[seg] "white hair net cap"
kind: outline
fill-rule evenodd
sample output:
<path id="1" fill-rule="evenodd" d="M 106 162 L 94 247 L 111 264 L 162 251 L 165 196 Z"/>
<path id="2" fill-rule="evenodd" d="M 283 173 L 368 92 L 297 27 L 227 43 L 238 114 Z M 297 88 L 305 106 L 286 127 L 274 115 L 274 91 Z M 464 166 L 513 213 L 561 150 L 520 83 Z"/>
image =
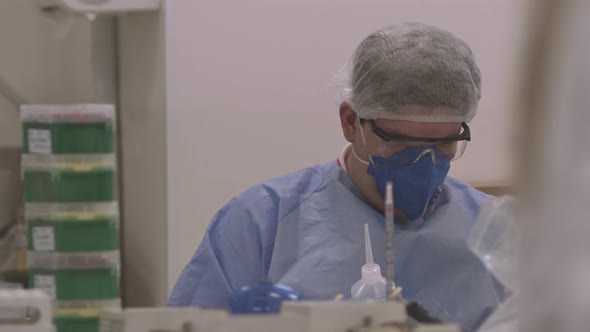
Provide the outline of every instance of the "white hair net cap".
<path id="1" fill-rule="evenodd" d="M 370 119 L 380 118 L 421 122 L 470 122 L 475 115 L 481 94 L 481 76 L 472 51 L 466 43 L 451 33 L 435 27 L 419 23 L 406 23 L 387 27 L 375 32 L 363 40 L 356 50 L 351 64 L 344 66 L 335 77 L 333 83 L 340 103 L 346 101 L 361 118 Z M 415 109 L 402 107 L 413 105 L 427 106 L 428 112 L 416 113 Z"/>

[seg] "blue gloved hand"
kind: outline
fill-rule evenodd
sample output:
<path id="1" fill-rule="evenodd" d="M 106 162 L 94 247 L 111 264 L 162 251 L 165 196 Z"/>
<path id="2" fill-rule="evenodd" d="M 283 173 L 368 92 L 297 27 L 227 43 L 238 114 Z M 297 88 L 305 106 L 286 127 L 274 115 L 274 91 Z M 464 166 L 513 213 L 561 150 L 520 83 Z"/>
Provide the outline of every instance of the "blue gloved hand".
<path id="1" fill-rule="evenodd" d="M 287 300 L 294 301 L 302 299 L 302 293 L 286 286 L 270 283 L 272 282 L 261 282 L 251 286 L 246 286 L 232 293 L 229 298 L 230 309 L 232 314 L 270 313 L 280 313 L 281 302 Z"/>

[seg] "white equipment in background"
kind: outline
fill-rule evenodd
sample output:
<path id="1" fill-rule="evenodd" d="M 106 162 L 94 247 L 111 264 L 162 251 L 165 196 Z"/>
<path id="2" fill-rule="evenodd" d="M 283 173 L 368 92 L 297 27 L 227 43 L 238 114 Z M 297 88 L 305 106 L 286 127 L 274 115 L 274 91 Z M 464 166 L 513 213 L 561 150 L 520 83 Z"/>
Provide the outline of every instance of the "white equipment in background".
<path id="1" fill-rule="evenodd" d="M 33 0 L 42 10 L 61 9 L 65 9 L 69 11 L 81 13 L 92 13 L 96 14 L 105 13 L 114 13 L 158 10 L 161 5 L 161 0 Z"/>
<path id="2" fill-rule="evenodd" d="M 460 332 L 460 328 L 456 325 L 446 324 L 413 325 L 409 324 L 404 305 L 398 302 L 392 301 L 369 303 L 346 301 L 322 302 L 288 301 L 282 303 L 281 314 L 255 314 L 231 315 L 225 311 L 194 308 L 152 308 L 104 311 L 101 315 L 99 332 L 239 332 L 345 332 L 349 331 L 376 332 Z"/>
<path id="3" fill-rule="evenodd" d="M 51 301 L 45 293 L 39 290 L 24 290 L 18 289 L 12 290 L 0 289 L 0 332 L 50 332 L 53 330 Z"/>

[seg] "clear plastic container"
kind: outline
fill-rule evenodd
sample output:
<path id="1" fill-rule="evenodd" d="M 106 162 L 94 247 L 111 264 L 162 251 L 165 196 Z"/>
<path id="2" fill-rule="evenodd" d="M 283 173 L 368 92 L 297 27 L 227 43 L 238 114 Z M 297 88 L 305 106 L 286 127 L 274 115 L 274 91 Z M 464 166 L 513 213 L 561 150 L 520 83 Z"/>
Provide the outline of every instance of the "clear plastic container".
<path id="1" fill-rule="evenodd" d="M 65 253 L 59 252 L 46 252 L 28 251 L 28 265 L 29 269 L 41 269 L 45 270 L 68 269 L 75 269 L 79 270 L 118 267 L 120 263 L 120 253 L 117 249 L 113 251 Z"/>
<path id="2" fill-rule="evenodd" d="M 22 156 L 22 164 L 24 195 L 25 203 L 71 203 L 94 202 L 110 202 L 114 200 L 114 185 L 116 165 L 116 159 L 114 154 L 78 155 L 35 155 L 30 154 Z"/>
<path id="3" fill-rule="evenodd" d="M 359 301 L 381 301 L 386 300 L 387 296 L 386 288 L 387 284 L 385 278 L 381 275 L 381 271 L 379 265 L 373 262 L 372 248 L 371 245 L 368 224 L 364 224 L 366 264 L 361 267 L 361 280 L 357 281 L 351 288 L 351 299 Z"/>
<path id="4" fill-rule="evenodd" d="M 21 122 L 26 123 L 85 123 L 108 122 L 114 123 L 116 121 L 114 105 L 110 104 L 26 104 L 21 106 L 20 113 Z"/>
<path id="5" fill-rule="evenodd" d="M 114 300 L 90 300 L 68 301 L 54 301 L 54 322 L 58 332 L 95 332 L 99 331 L 99 321 L 100 313 L 105 310 L 112 310 L 121 309 L 121 302 L 118 298 Z"/>
<path id="6" fill-rule="evenodd" d="M 363 278 L 354 284 L 351 289 L 351 295 L 352 299 L 362 301 L 383 301 L 387 299 L 386 290 L 386 280 L 381 275 L 379 266 L 376 264 L 365 264 L 362 269 Z"/>
<path id="7" fill-rule="evenodd" d="M 122 304 L 120 299 L 107 299 L 105 300 L 62 300 L 54 301 L 53 305 L 55 313 L 62 313 L 79 312 L 83 310 L 98 310 L 117 309 L 121 308 Z"/>
<path id="8" fill-rule="evenodd" d="M 113 300 L 89 300 L 67 301 L 54 301 L 54 323 L 57 328 L 57 332 L 97 332 L 99 329 L 99 318 L 100 314 L 103 310 L 116 309 L 121 309 L 121 302 L 118 298 Z"/>
<path id="9" fill-rule="evenodd" d="M 507 196 L 491 201 L 482 207 L 479 215 L 470 233 L 468 241 L 470 249 L 478 256 L 490 271 L 497 278 L 507 287 L 514 291 L 518 290 L 518 248 L 520 244 L 520 231 L 514 219 L 514 207 L 515 203 L 513 198 Z"/>
<path id="10" fill-rule="evenodd" d="M 499 305 L 497 309 L 484 321 L 479 331 L 484 332 L 518 332 L 518 316 L 519 286 L 518 267 L 520 239 L 520 231 L 514 217 L 515 203 L 513 198 L 506 196 L 489 202 L 482 207 L 479 215 L 474 224 L 469 237 L 469 247 L 481 260 L 492 274 L 507 288 L 506 295 L 507 300 Z"/>
<path id="11" fill-rule="evenodd" d="M 85 203 L 29 203 L 25 204 L 25 219 L 28 221 L 37 219 L 50 220 L 72 219 L 85 220 L 91 220 L 99 218 L 118 218 L 119 212 L 118 203 L 114 201 L 109 202 Z"/>
<path id="12" fill-rule="evenodd" d="M 28 246 L 30 250 L 38 251 L 78 252 L 97 251 L 109 251 L 118 249 L 118 232 L 119 228 L 118 211 L 118 206 L 116 202 L 90 204 L 78 203 L 61 204 L 43 203 L 28 203 L 25 208 L 28 231 Z"/>
<path id="13" fill-rule="evenodd" d="M 25 171 L 31 171 L 35 170 L 44 171 L 69 170 L 80 171 L 86 171 L 100 169 L 109 169 L 114 170 L 116 167 L 116 159 L 114 154 L 110 153 L 104 154 L 79 154 L 69 155 L 59 154 L 45 155 L 23 154 L 21 159 L 22 165 L 22 169 Z"/>

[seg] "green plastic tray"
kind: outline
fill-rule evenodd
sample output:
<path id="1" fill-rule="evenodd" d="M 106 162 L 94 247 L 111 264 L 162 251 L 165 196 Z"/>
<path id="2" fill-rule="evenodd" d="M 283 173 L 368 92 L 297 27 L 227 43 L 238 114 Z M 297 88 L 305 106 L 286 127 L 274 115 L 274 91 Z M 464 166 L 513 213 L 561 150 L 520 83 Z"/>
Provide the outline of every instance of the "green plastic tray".
<path id="1" fill-rule="evenodd" d="M 34 288 L 42 289 L 56 300 L 86 300 L 115 299 L 119 297 L 119 277 L 118 268 L 109 268 L 78 270 L 74 269 L 42 270 L 29 270 L 29 283 Z"/>
<path id="2" fill-rule="evenodd" d="M 37 219 L 27 220 L 28 230 L 28 242 L 29 250 L 44 251 L 77 252 L 90 251 L 101 251 L 114 250 L 118 249 L 118 221 L 114 218 L 104 217 L 90 220 L 68 219 Z"/>
<path id="3" fill-rule="evenodd" d="M 114 104 L 80 104 L 58 105 L 27 104 L 21 106 L 20 116 L 23 129 L 23 148 L 26 153 L 37 154 L 89 154 L 112 153 L 116 126 L 116 118 Z"/>
<path id="4" fill-rule="evenodd" d="M 99 316 L 83 316 L 69 315 L 67 316 L 54 316 L 54 324 L 56 328 L 56 332 L 98 332 L 99 328 Z"/>
<path id="5" fill-rule="evenodd" d="M 23 123 L 23 148 L 25 153 L 77 154 L 108 153 L 113 153 L 113 124 L 109 122 L 101 123 L 55 123 L 51 124 L 45 123 Z M 40 135 L 42 136 L 46 143 L 42 148 L 36 147 L 29 143 Z"/>
<path id="6" fill-rule="evenodd" d="M 121 306 L 120 299 L 114 299 L 116 300 L 98 301 L 74 301 L 70 302 L 58 301 L 54 301 L 54 323 L 57 329 L 57 332 L 87 332 L 100 330 L 100 313 L 104 310 L 120 310 Z"/>
<path id="7" fill-rule="evenodd" d="M 95 170 L 86 172 L 68 171 L 57 171 L 53 172 L 41 171 L 24 171 L 24 196 L 25 202 L 98 202 L 113 201 L 113 190 L 114 172 L 111 170 Z"/>

